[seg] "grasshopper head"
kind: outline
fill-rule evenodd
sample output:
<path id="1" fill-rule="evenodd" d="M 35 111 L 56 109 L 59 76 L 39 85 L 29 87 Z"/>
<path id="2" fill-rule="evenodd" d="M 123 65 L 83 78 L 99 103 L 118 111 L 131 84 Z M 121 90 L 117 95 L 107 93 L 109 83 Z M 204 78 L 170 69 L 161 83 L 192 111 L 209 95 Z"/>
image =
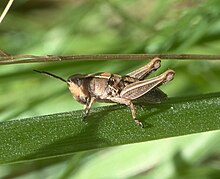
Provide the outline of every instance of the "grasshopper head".
<path id="1" fill-rule="evenodd" d="M 67 80 L 67 84 L 70 91 L 75 99 L 79 102 L 83 104 L 86 104 L 89 99 L 89 94 L 87 85 L 85 80 L 85 76 L 80 74 L 78 74 L 70 76 Z"/>
<path id="2" fill-rule="evenodd" d="M 78 86 L 80 87 L 82 85 L 85 78 L 85 76 L 81 74 L 73 74 L 75 75 L 71 75 L 67 80 L 67 84 L 72 84 L 73 83 Z"/>

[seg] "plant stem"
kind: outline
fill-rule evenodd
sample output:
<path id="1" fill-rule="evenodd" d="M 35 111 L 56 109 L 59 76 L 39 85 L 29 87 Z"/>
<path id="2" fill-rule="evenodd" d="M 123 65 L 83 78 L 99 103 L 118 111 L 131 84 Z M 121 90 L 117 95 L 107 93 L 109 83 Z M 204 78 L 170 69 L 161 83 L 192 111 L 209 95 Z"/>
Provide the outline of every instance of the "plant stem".
<path id="1" fill-rule="evenodd" d="M 0 65 L 10 64 L 29 63 L 45 62 L 68 61 L 73 61 L 94 60 L 141 60 L 152 59 L 156 57 L 158 57 L 162 59 L 170 59 L 187 60 L 191 59 L 196 60 L 220 60 L 220 55 L 212 55 L 192 54 L 107 54 L 87 55 L 76 55 L 62 56 L 48 55 L 44 56 L 24 55 L 6 55 L 4 52 L 0 53 Z"/>

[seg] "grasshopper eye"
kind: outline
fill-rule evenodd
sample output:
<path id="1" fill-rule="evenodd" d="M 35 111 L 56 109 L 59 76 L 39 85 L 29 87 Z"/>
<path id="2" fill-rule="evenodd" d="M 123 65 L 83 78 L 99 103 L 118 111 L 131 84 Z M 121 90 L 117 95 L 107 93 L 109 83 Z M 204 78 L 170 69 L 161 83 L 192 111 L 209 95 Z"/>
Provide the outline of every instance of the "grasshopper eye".
<path id="1" fill-rule="evenodd" d="M 69 77 L 67 81 L 71 83 L 71 82 L 77 85 L 77 86 L 81 86 L 82 84 L 82 82 L 85 77 L 84 76 L 80 74 L 75 74 L 77 75 L 73 75 Z"/>

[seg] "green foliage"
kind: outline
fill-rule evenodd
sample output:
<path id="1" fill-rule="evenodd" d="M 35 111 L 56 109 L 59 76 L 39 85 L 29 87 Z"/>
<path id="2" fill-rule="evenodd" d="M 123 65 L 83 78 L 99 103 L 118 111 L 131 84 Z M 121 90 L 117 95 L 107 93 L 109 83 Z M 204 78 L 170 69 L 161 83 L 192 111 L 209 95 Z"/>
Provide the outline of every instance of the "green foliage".
<path id="1" fill-rule="evenodd" d="M 0 163 L 16 162 L 65 155 L 90 149 L 95 149 L 118 145 L 140 142 L 176 136 L 207 131 L 220 129 L 219 113 L 220 109 L 220 93 L 205 95 L 196 97 L 178 98 L 174 98 L 160 104 L 138 106 L 139 116 L 146 125 L 145 129 L 142 129 L 134 123 L 134 121 L 128 119 L 131 118 L 130 111 L 123 107 L 117 105 L 108 107 L 96 108 L 88 119 L 88 124 L 82 122 L 82 111 L 77 111 L 66 113 L 61 113 L 24 119 L 5 122 L 0 124 L 0 157 Z M 210 110 L 210 104 L 212 107 Z"/>
<path id="2" fill-rule="evenodd" d="M 0 120 L 6 122 L 0 123 L 1 163 L 30 160 L 72 153 L 76 151 L 157 139 L 219 129 L 219 92 L 219 86 L 220 66 L 218 61 L 168 61 L 162 61 L 162 67 L 155 75 L 161 73 L 168 68 L 175 70 L 176 74 L 174 80 L 162 88 L 168 95 L 174 97 L 163 103 L 154 105 L 138 106 L 138 116 L 147 125 L 143 131 L 132 121 L 129 109 L 122 106 L 113 106 L 102 108 L 94 108 L 93 112 L 89 118 L 89 125 L 80 122 L 82 111 L 68 112 L 83 108 L 78 103 L 73 101 L 65 85 L 54 80 L 34 73 L 31 69 L 36 69 L 48 71 L 66 78 L 75 73 L 93 73 L 101 71 L 124 74 L 148 62 L 145 61 L 115 61 L 73 62 L 0 66 Z M 70 0 L 66 1 L 16 1 L 0 26 L 0 48 L 8 53 L 41 55 L 48 54 L 58 55 L 112 53 L 186 53 L 219 54 L 220 48 L 220 2 L 216 0 L 195 1 L 163 0 L 152 1 L 148 0 L 124 1 L 109 0 L 105 1 L 81 1 Z M 5 165 L 0 167 L 0 176 L 30 178 L 48 177 L 55 178 L 109 178 L 150 177 L 159 178 L 182 177 L 201 177 L 205 178 L 219 176 L 219 131 L 154 141 L 84 152 L 79 152 L 69 156 L 37 161 L 25 162 L 21 164 Z M 54 118 L 48 116 L 57 116 L 57 113 L 76 115 L 62 119 L 62 115 Z M 84 137 L 82 141 L 72 139 L 72 137 Z M 34 116 L 50 115 L 43 117 L 34 117 Z M 208 95 L 200 95 L 205 93 L 213 93 Z M 76 146 L 74 142 L 79 142 Z M 29 118 L 22 120 L 15 120 Z"/>

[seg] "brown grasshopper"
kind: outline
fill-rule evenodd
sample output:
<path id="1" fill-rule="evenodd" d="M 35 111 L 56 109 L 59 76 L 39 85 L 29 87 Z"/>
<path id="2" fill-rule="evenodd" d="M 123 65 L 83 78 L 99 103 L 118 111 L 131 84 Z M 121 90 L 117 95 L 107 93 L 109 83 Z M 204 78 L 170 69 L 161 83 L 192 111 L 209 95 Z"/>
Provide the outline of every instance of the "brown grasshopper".
<path id="1" fill-rule="evenodd" d="M 166 97 L 166 94 L 161 91 L 158 87 L 163 84 L 168 82 L 172 80 L 174 76 L 174 70 L 168 70 L 158 76 L 145 80 L 144 79 L 160 67 L 161 62 L 159 58 L 155 58 L 146 65 L 136 70 L 131 72 L 124 76 L 103 72 L 104 73 L 88 74 L 75 74 L 71 76 L 66 80 L 60 77 L 53 74 L 47 72 L 34 70 L 35 71 L 59 79 L 67 84 L 70 91 L 75 99 L 79 102 L 85 105 L 85 111 L 84 120 L 88 115 L 91 107 L 94 102 L 111 102 L 123 104 L 127 105 L 130 108 L 134 121 L 143 128 L 144 127 L 143 123 L 138 120 L 136 116 L 135 108 L 133 102 L 140 99 L 143 100 L 147 100 L 144 102 L 159 102 Z"/>

